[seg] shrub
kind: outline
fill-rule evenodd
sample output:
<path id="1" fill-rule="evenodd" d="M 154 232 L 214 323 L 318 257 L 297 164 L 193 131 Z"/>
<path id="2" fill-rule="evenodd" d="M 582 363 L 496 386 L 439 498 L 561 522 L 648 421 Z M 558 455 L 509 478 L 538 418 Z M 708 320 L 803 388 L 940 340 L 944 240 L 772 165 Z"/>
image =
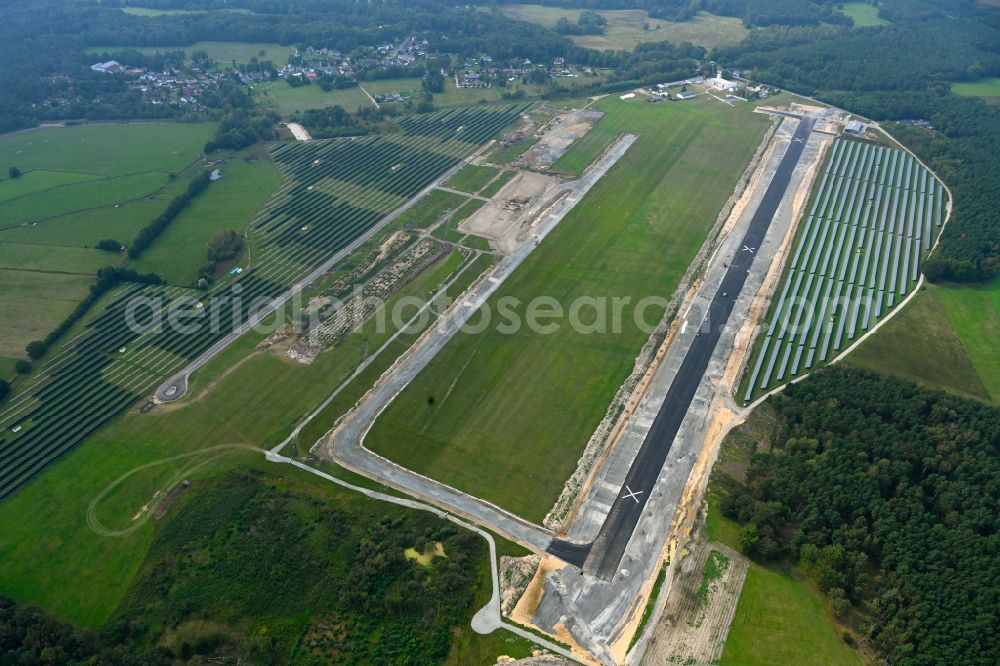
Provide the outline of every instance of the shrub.
<path id="1" fill-rule="evenodd" d="M 37 340 L 29 343 L 26 347 L 26 351 L 32 360 L 36 360 L 44 356 L 48 348 L 44 341 Z"/>
<path id="2" fill-rule="evenodd" d="M 99 241 L 95 246 L 95 249 L 112 252 L 119 252 L 121 249 L 121 244 L 117 240 L 105 238 Z"/>

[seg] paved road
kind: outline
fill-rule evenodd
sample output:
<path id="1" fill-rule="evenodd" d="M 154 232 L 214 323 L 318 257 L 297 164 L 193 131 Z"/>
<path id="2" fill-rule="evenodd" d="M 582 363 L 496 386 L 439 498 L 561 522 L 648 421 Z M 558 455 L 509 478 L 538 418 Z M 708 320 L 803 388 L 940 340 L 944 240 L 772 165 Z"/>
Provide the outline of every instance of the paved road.
<path id="1" fill-rule="evenodd" d="M 732 260 L 695 338 L 670 386 L 663 404 L 627 473 L 624 485 L 595 539 L 591 544 L 579 544 L 555 539 L 547 551 L 601 579 L 609 580 L 613 577 L 669 453 L 674 439 L 700 385 L 713 353 L 746 280 L 757 249 L 761 244 L 790 181 L 792 173 L 800 158 L 815 121 L 811 118 L 804 118 L 800 122 L 786 151 L 750 223 L 742 243 L 742 248 Z"/>
<path id="2" fill-rule="evenodd" d="M 245 322 L 234 329 L 207 349 L 194 360 L 160 386 L 154 393 L 154 401 L 162 403 L 168 403 L 178 400 L 186 394 L 190 375 L 200 368 L 238 338 L 261 322 L 295 295 L 303 290 L 341 261 L 371 239 L 389 224 L 410 209 L 426 195 L 493 145 L 491 141 L 466 158 L 460 161 L 399 208 L 383 218 L 367 231 L 315 268 L 311 272 L 254 314 Z"/>
<path id="3" fill-rule="evenodd" d="M 480 282 L 435 323 L 343 420 L 334 432 L 320 443 L 319 452 L 345 466 L 380 482 L 458 513 L 541 552 L 548 548 L 553 538 L 550 532 L 499 507 L 407 469 L 365 448 L 363 442 L 368 431 L 380 414 L 466 323 L 587 193 L 625 153 L 635 140 L 636 136 L 625 134 L 607 152 L 576 181 L 555 186 L 544 195 L 526 215 L 542 215 L 532 234 L 512 253 L 504 257 L 489 276 Z"/>

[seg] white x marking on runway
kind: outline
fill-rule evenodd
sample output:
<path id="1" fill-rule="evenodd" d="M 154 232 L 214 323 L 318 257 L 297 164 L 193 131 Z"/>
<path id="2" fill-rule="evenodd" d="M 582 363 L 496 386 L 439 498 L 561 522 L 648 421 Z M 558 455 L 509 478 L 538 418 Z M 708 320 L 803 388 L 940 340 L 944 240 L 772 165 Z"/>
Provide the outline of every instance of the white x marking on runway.
<path id="1" fill-rule="evenodd" d="M 625 486 L 626 493 L 622 495 L 622 498 L 630 498 L 634 500 L 638 505 L 639 501 L 637 496 L 644 491 L 632 491 L 628 485 Z"/>
<path id="2" fill-rule="evenodd" d="M 750 247 L 746 245 L 744 245 L 742 251 L 746 251 L 751 253 L 752 254 L 754 253 L 755 249 Z"/>
<path id="3" fill-rule="evenodd" d="M 803 140 L 800 138 L 794 138 L 793 141 L 796 142 L 803 143 Z"/>

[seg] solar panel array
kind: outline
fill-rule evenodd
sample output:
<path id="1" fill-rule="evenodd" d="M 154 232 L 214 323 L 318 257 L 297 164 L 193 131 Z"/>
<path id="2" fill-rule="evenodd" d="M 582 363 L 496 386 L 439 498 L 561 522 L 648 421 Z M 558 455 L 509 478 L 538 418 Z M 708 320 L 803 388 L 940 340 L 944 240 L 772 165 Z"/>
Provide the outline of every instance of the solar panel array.
<path id="1" fill-rule="evenodd" d="M 918 279 L 920 263 L 944 219 L 945 194 L 941 183 L 907 152 L 864 142 L 836 139 L 807 214 L 802 221 L 791 259 L 771 311 L 764 334 L 750 363 L 744 400 L 785 382 L 829 360 L 884 317 L 909 293 Z"/>
<path id="2" fill-rule="evenodd" d="M 286 143 L 273 148 L 272 157 L 286 178 L 248 225 L 256 264 L 235 280 L 209 294 L 182 287 L 126 285 L 116 291 L 102 311 L 73 342 L 51 358 L 33 375 L 38 381 L 7 404 L 0 415 L 0 499 L 10 493 L 116 415 L 125 410 L 241 324 L 317 266 L 367 232 L 383 218 L 453 168 L 490 137 L 518 118 L 530 105 L 522 104 L 454 109 L 400 119 L 401 133 L 362 138 Z M 196 316 L 184 320 L 186 331 L 170 326 L 139 328 L 129 324 L 154 324 L 183 298 L 189 303 L 180 310 Z M 135 307 L 140 298 L 163 303 L 159 315 L 150 307 Z"/>

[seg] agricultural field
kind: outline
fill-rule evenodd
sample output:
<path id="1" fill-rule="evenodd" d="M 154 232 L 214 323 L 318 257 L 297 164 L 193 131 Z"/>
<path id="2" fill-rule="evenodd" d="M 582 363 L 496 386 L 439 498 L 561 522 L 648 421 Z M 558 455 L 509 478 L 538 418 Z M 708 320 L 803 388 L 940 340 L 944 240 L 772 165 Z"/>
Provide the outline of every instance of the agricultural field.
<path id="1" fill-rule="evenodd" d="M 477 194 L 500 174 L 500 170 L 494 167 L 477 165 L 470 164 L 462 168 L 446 181 L 442 185 L 455 189 L 472 194 Z"/>
<path id="2" fill-rule="evenodd" d="M 19 318 L 8 317 L 0 326 L 0 356 L 21 356 L 27 342 L 41 338 L 61 322 L 84 296 L 98 268 L 122 261 L 119 254 L 93 249 L 99 240 L 109 237 L 123 243 L 131 242 L 138 230 L 155 218 L 189 180 L 188 174 L 213 130 L 213 124 L 137 123 L 49 127 L 0 137 L 0 158 L 5 176 L 10 165 L 21 170 L 21 177 L 0 180 L 0 268 L 6 277 L 0 281 L 0 299 L 6 312 L 20 312 Z"/>
<path id="3" fill-rule="evenodd" d="M 995 101 L 1000 103 L 1000 77 L 987 77 L 971 82 L 957 82 L 951 84 L 951 90 L 954 94 L 962 96 L 971 96 L 982 97 L 991 102 Z"/>
<path id="4" fill-rule="evenodd" d="M 850 17 L 854 20 L 854 26 L 858 28 L 877 27 L 890 24 L 890 22 L 878 16 L 879 8 L 875 5 L 864 2 L 851 2 L 843 4 L 839 9 L 842 13 Z"/>
<path id="5" fill-rule="evenodd" d="M 305 273 L 351 243 L 514 120 L 526 109 L 525 104 L 440 112 L 399 119 L 403 133 L 362 139 L 287 143 L 276 146 L 272 155 L 286 181 L 251 221 L 249 235 L 254 248 L 254 265 L 240 276 L 209 295 L 176 287 L 124 286 L 86 330 L 45 362 L 43 379 L 10 400 L 0 415 L 0 497 L 5 497 L 249 317 L 264 303 L 281 294 Z M 133 298 L 159 299 L 166 305 L 187 299 L 185 328 L 155 326 L 155 309 L 142 310 L 137 326 L 129 324 L 130 304 Z"/>
<path id="6" fill-rule="evenodd" d="M 641 43 L 667 41 L 678 44 L 686 41 L 698 46 L 710 48 L 732 45 L 742 40 L 749 32 L 738 18 L 717 16 L 706 12 L 700 12 L 691 19 L 681 22 L 673 22 L 649 17 L 647 11 L 636 9 L 632 10 L 602 10 L 597 12 L 609 22 L 603 35 L 575 35 L 569 37 L 581 47 L 603 50 L 631 50 Z M 501 11 L 511 18 L 537 24 L 549 28 L 554 27 L 559 19 L 565 18 L 575 24 L 582 10 L 527 4 L 501 5 Z"/>
<path id="7" fill-rule="evenodd" d="M 254 147 L 227 158 L 226 163 L 217 166 L 222 177 L 195 199 L 170 225 L 157 241 L 136 260 L 128 265 L 140 273 L 154 272 L 170 283 L 189 286 L 197 281 L 199 268 L 206 262 L 205 247 L 216 230 L 229 229 L 242 233 L 248 222 L 268 196 L 281 184 L 281 176 L 263 147 Z"/>
<path id="8" fill-rule="evenodd" d="M 748 369 L 744 401 L 830 360 L 892 311 L 912 290 L 918 278 L 921 258 L 930 248 L 944 217 L 946 195 L 940 183 L 907 152 L 856 141 L 837 139 L 825 164 L 823 175 L 813 193 L 811 208 L 798 229 L 795 247 L 783 281 Z"/>
<path id="9" fill-rule="evenodd" d="M 253 56 L 262 61 L 269 60 L 279 67 L 288 63 L 288 56 L 295 54 L 296 48 L 275 43 L 200 41 L 186 46 L 159 46 L 143 47 L 121 46 L 92 46 L 87 48 L 85 52 L 93 54 L 116 53 L 125 50 L 135 50 L 147 54 L 180 50 L 188 56 L 195 51 L 205 51 L 209 57 L 221 66 L 231 66 L 233 62 L 240 64 L 248 64 Z"/>
<path id="10" fill-rule="evenodd" d="M 555 500 L 616 391 L 632 369 L 637 353 L 647 339 L 626 307 L 621 333 L 577 333 L 564 323 L 552 335 L 536 334 L 524 326 L 511 335 L 491 327 L 479 334 L 458 333 L 387 409 L 366 438 L 367 447 L 413 470 L 493 502 L 528 519 L 539 522 Z M 731 107 L 707 99 L 688 104 L 629 104 L 610 96 L 596 106 L 607 114 L 593 129 L 614 137 L 629 130 L 640 137 L 623 157 L 502 286 L 489 303 L 508 296 L 520 299 L 519 316 L 531 297 L 547 295 L 566 305 L 578 296 L 632 297 L 632 304 L 649 294 L 670 297 L 768 128 L 768 121 L 749 106 Z M 663 314 L 649 310 L 650 320 Z"/>
<path id="11" fill-rule="evenodd" d="M 996 331 L 1000 329 L 1000 281 L 996 280 L 984 285 L 927 284 L 906 309 L 895 317 L 847 358 L 848 363 L 937 387 L 962 395 L 1000 404 L 1000 355 L 995 341 Z M 935 349 L 935 354 L 921 353 L 920 349 Z"/>
<path id="12" fill-rule="evenodd" d="M 363 107 L 371 107 L 371 101 L 358 86 L 341 89 L 336 89 L 326 92 L 318 85 L 313 84 L 293 87 L 281 79 L 254 86 L 257 100 L 283 117 L 288 118 L 296 112 L 327 107 L 339 106 L 352 113 Z"/>
<path id="13" fill-rule="evenodd" d="M 127 6 L 120 9 L 128 14 L 151 17 L 169 15 L 183 15 L 198 14 L 210 12 L 231 12 L 248 14 L 255 13 L 251 10 L 242 8 L 221 9 L 213 10 L 195 10 L 173 9 L 156 9 L 144 7 L 135 7 Z"/>

